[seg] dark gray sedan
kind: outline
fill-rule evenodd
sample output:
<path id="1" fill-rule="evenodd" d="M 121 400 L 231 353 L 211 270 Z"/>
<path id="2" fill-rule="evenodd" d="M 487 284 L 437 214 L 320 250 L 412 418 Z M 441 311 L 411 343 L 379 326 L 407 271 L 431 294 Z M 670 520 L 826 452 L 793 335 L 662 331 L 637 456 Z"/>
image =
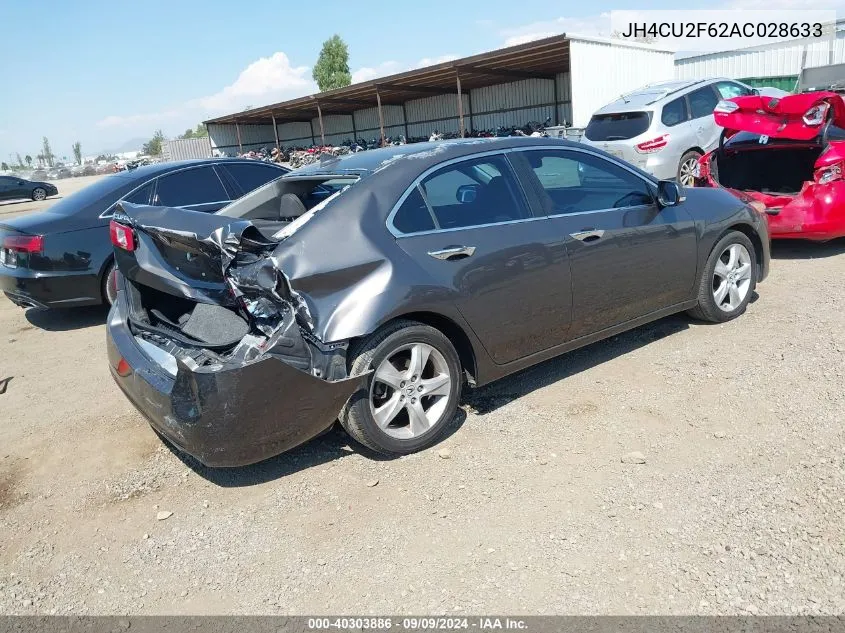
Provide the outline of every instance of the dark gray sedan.
<path id="1" fill-rule="evenodd" d="M 742 314 L 769 267 L 769 238 L 764 215 L 722 190 L 679 188 L 585 145 L 539 138 L 502 138 L 407 145 L 325 160 L 276 180 L 212 215 L 183 210 L 125 205 L 115 211 L 110 230 L 121 275 L 118 297 L 108 320 L 109 361 L 114 379 L 163 437 L 209 466 L 232 466 L 255 462 L 294 447 L 328 428 L 337 419 L 358 442 L 382 454 L 406 454 L 435 444 L 453 418 L 464 385 L 482 385 L 559 354 L 682 310 L 707 321 L 726 321 Z"/>

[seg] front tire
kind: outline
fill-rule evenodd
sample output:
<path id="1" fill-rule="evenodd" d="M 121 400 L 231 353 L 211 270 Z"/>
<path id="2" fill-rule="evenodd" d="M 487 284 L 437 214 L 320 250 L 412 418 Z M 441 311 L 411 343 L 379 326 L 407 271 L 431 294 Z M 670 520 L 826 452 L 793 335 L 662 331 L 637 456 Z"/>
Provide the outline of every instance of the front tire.
<path id="1" fill-rule="evenodd" d="M 690 150 L 681 157 L 678 167 L 676 180 L 681 186 L 691 187 L 695 185 L 694 169 L 702 154 L 695 150 Z"/>
<path id="2" fill-rule="evenodd" d="M 379 453 L 394 456 L 409 454 L 430 447 L 440 440 L 454 417 L 460 398 L 462 383 L 461 363 L 453 345 L 439 330 L 416 322 L 403 320 L 389 324 L 350 350 L 350 376 L 360 375 L 373 370 L 365 386 L 353 395 L 342 410 L 339 419 L 346 432 L 363 445 Z"/>
<path id="3" fill-rule="evenodd" d="M 31 196 L 33 201 L 41 201 L 46 199 L 47 195 L 46 190 L 40 187 L 36 187 L 38 188 L 33 189 Z"/>
<path id="4" fill-rule="evenodd" d="M 745 311 L 755 289 L 758 272 L 754 246 L 746 235 L 738 231 L 730 231 L 721 238 L 714 247 L 709 256 L 699 283 L 698 306 L 688 312 L 693 318 L 716 323 L 725 322 L 735 318 Z"/>

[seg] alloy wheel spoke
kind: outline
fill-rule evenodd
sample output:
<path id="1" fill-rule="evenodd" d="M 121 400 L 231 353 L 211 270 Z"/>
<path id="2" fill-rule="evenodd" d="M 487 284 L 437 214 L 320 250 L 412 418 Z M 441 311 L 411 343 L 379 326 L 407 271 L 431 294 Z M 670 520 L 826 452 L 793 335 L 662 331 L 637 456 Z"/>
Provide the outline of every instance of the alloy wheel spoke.
<path id="1" fill-rule="evenodd" d="M 751 273 L 751 267 L 750 263 L 742 263 L 736 270 L 737 280 L 745 280 L 750 279 Z"/>
<path id="2" fill-rule="evenodd" d="M 718 288 L 714 293 L 714 298 L 717 305 L 721 305 L 728 294 L 728 287 L 729 285 L 727 281 L 722 281 Z"/>
<path id="3" fill-rule="evenodd" d="M 729 304 L 732 309 L 736 308 L 741 302 L 741 298 L 739 290 L 735 284 L 729 286 L 728 292 L 730 297 Z"/>
<path id="4" fill-rule="evenodd" d="M 726 279 L 728 275 L 729 270 L 725 263 L 720 259 L 718 259 L 714 270 L 715 274 L 722 279 Z"/>
<path id="5" fill-rule="evenodd" d="M 396 369 L 389 359 L 383 362 L 379 367 L 375 375 L 375 380 L 385 384 L 395 389 L 400 389 L 400 385 L 406 378 L 405 374 Z"/>
<path id="6" fill-rule="evenodd" d="M 424 409 L 419 399 L 416 399 L 416 403 L 406 399 L 405 407 L 408 413 L 410 424 L 410 431 L 413 437 L 421 434 L 428 430 L 430 426 L 428 418 Z"/>
<path id="7" fill-rule="evenodd" d="M 729 260 L 727 264 L 727 270 L 731 271 L 735 270 L 737 266 L 738 254 L 738 247 L 735 243 L 729 247 L 728 252 L 729 256 Z"/>
<path id="8" fill-rule="evenodd" d="M 390 399 L 381 406 L 373 409 L 373 415 L 379 427 L 383 429 L 387 427 L 395 418 L 405 405 L 405 401 L 402 399 L 401 395 L 397 390 Z"/>
<path id="9" fill-rule="evenodd" d="M 430 346 L 423 344 L 415 344 L 411 349 L 411 357 L 408 372 L 409 376 L 414 376 L 421 377 L 424 369 L 428 363 L 432 348 Z"/>
<path id="10" fill-rule="evenodd" d="M 440 374 L 432 378 L 423 380 L 419 383 L 422 388 L 421 395 L 432 396 L 448 396 L 451 389 L 451 383 L 449 375 L 445 374 Z"/>

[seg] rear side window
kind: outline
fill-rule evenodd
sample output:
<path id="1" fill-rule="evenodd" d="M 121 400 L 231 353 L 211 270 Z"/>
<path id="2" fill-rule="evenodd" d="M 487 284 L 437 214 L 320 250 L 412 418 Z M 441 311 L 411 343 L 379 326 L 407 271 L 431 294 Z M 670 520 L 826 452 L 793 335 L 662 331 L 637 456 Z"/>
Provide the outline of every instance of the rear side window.
<path id="1" fill-rule="evenodd" d="M 282 176 L 286 173 L 280 169 L 258 163 L 259 164 L 227 164 L 222 166 L 236 182 L 244 194 L 256 189 L 270 181 Z"/>
<path id="2" fill-rule="evenodd" d="M 720 95 L 724 99 L 728 99 L 741 96 L 751 95 L 752 91 L 744 86 L 733 82 L 725 81 L 715 83 L 715 86 Z"/>
<path id="3" fill-rule="evenodd" d="M 213 168 L 209 166 L 185 170 L 173 174 L 159 177 L 154 204 L 175 207 L 196 205 L 215 202 L 228 201 L 229 197 Z"/>
<path id="4" fill-rule="evenodd" d="M 665 125 L 669 127 L 679 124 L 686 121 L 688 117 L 686 101 L 682 96 L 664 105 L 661 116 L 661 122 Z"/>
<path id="5" fill-rule="evenodd" d="M 133 204 L 138 204 L 145 205 L 149 204 L 152 191 L 152 180 L 125 198 L 123 199 L 126 201 Z"/>
<path id="6" fill-rule="evenodd" d="M 584 134 L 587 139 L 593 141 L 609 141 L 630 139 L 647 131 L 651 121 L 651 113 L 643 111 L 611 114 L 594 115 L 589 122 Z"/>
<path id="7" fill-rule="evenodd" d="M 718 102 L 718 98 L 716 92 L 709 86 L 691 92 L 688 97 L 692 120 L 712 115 L 714 109 Z"/>
<path id="8" fill-rule="evenodd" d="M 501 156 L 492 156 L 462 162 L 442 168 L 425 179 L 421 186 L 439 228 L 462 228 L 511 221 L 526 218 L 529 214 L 518 186 L 505 159 Z"/>
<path id="9" fill-rule="evenodd" d="M 436 229 L 435 224 L 428 207 L 420 193 L 419 188 L 415 187 L 405 200 L 397 212 L 393 219 L 393 224 L 396 229 L 402 233 L 406 234 L 432 230 Z"/>

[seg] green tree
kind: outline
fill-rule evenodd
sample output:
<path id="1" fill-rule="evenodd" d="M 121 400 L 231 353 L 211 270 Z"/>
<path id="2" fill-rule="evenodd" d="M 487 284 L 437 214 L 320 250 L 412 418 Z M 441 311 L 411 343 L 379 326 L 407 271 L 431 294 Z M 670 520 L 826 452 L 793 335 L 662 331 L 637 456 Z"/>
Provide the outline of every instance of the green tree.
<path id="1" fill-rule="evenodd" d="M 187 129 L 183 134 L 178 136 L 177 138 L 182 139 L 200 138 L 204 138 L 208 136 L 208 132 L 204 124 L 201 123 L 196 126 L 196 129 Z"/>
<path id="2" fill-rule="evenodd" d="M 44 138 L 43 136 L 42 155 L 45 163 L 52 168 L 53 164 L 54 155 L 51 150 L 50 144 L 46 136 Z"/>
<path id="3" fill-rule="evenodd" d="M 351 75 L 348 63 L 349 57 L 347 44 L 336 34 L 324 42 L 317 62 L 314 67 L 312 75 L 321 92 L 344 87 L 351 84 Z"/>
<path id="4" fill-rule="evenodd" d="M 25 158 L 26 163 L 28 167 L 31 167 L 33 158 L 29 155 L 26 155 Z"/>
<path id="5" fill-rule="evenodd" d="M 20 154 L 18 153 L 16 153 L 16 157 L 18 164 L 19 167 L 23 167 L 24 166 L 24 162 Z"/>
<path id="6" fill-rule="evenodd" d="M 162 152 L 162 142 L 166 139 L 161 130 L 157 130 L 150 141 L 144 144 L 142 150 L 143 153 L 151 156 L 159 156 Z"/>
<path id="7" fill-rule="evenodd" d="M 0 162 L 0 169 L 2 169 L 2 171 L 7 171 L 9 170 L 9 166 L 6 162 L 2 162 L 1 164 Z"/>
<path id="8" fill-rule="evenodd" d="M 82 165 L 82 158 L 81 143 L 78 141 L 72 145 L 72 150 L 74 157 L 76 163 Z"/>

